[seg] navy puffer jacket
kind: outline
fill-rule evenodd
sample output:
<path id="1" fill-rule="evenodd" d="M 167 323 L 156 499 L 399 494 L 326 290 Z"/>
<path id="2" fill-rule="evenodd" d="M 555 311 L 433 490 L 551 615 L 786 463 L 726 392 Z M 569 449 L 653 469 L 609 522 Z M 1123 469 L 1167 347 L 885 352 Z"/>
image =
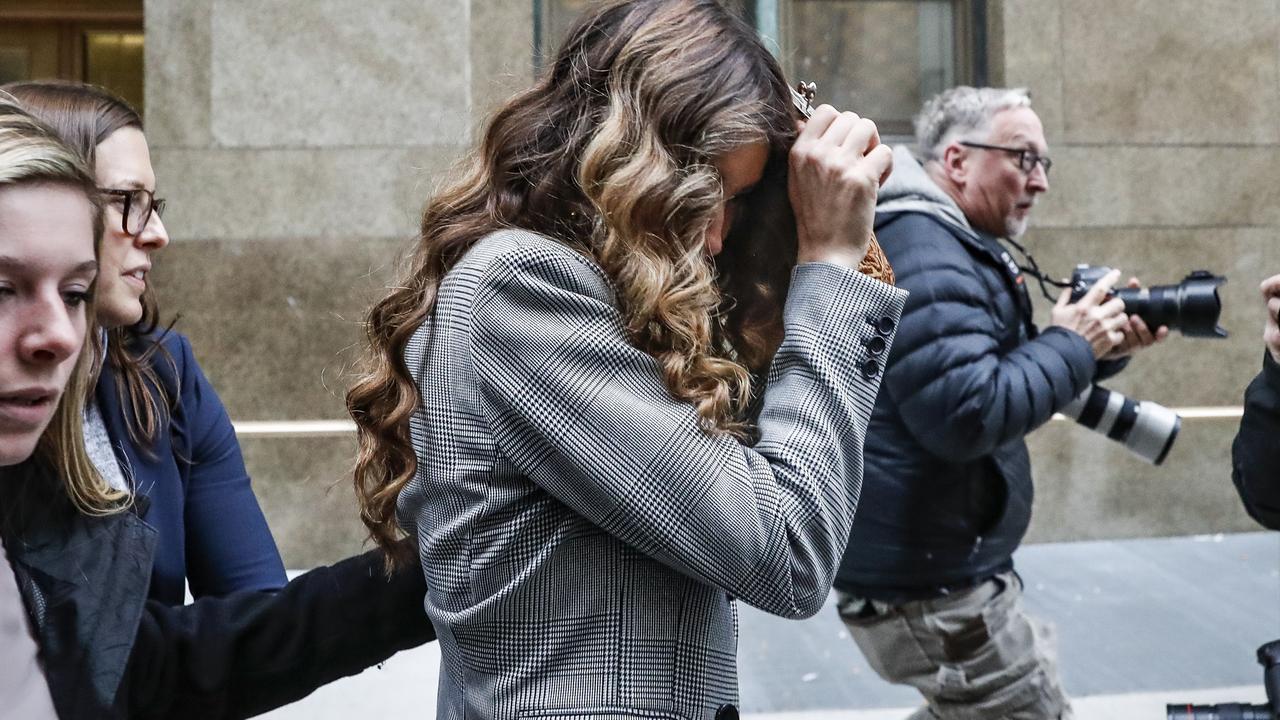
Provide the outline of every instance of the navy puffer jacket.
<path id="1" fill-rule="evenodd" d="M 866 480 L 836 587 L 861 595 L 893 602 L 937 596 L 942 588 L 965 585 L 1013 567 L 1011 556 L 1028 527 L 1033 493 L 1030 464 L 1024 437 L 1086 389 L 1098 370 L 1089 343 L 1079 334 L 1053 326 L 1039 333 L 1030 320 L 1030 297 L 1011 257 L 996 239 L 970 229 L 954 205 L 907 154 L 896 153 L 894 177 L 882 192 L 876 220 L 876 234 L 896 272 L 898 285 L 910 292 L 892 348 L 865 445 Z"/>

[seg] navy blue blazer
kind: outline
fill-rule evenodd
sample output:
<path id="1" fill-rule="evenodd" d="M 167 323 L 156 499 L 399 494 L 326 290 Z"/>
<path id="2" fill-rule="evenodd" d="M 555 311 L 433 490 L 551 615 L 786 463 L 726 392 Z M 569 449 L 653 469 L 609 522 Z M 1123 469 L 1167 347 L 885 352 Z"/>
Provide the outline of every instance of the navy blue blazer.
<path id="1" fill-rule="evenodd" d="M 173 606 L 184 603 L 184 580 L 189 580 L 193 597 L 224 595 L 237 590 L 275 590 L 288 582 L 280 555 L 252 489 L 231 421 L 216 392 L 196 362 L 187 337 L 172 331 L 157 339 L 172 359 L 171 363 L 162 352 L 153 355 L 153 366 L 170 396 L 179 398 L 166 427 L 153 448 L 137 446 L 128 435 L 125 410 L 119 400 L 115 375 L 108 367 L 102 373 L 94 393 L 120 466 L 136 492 L 148 497 L 151 503 L 143 519 L 159 532 L 149 594 L 151 598 Z"/>

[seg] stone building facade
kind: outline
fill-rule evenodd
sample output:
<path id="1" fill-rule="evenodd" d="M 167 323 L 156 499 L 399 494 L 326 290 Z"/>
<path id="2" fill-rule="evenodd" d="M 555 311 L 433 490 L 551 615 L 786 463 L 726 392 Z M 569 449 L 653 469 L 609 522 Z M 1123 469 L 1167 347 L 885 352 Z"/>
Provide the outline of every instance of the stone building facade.
<path id="1" fill-rule="evenodd" d="M 153 0 L 145 4 L 147 124 L 157 174 L 171 209 L 165 220 L 175 240 L 157 262 L 154 274 L 164 308 L 177 314 L 201 361 L 237 421 L 341 420 L 363 311 L 392 277 L 398 256 L 411 242 L 424 199 L 468 146 L 487 111 L 534 77 L 535 3 L 531 0 Z M 1224 324 L 1234 333 L 1225 341 L 1175 339 L 1136 361 L 1111 387 L 1170 406 L 1238 406 L 1243 386 L 1259 369 L 1263 315 L 1256 288 L 1263 276 L 1280 271 L 1280 45 L 1280 7 L 1270 0 L 1004 0 L 991 0 L 986 17 L 986 63 L 992 82 L 1030 87 L 1045 123 L 1055 163 L 1051 190 L 1035 214 L 1027 242 L 1042 265 L 1064 275 L 1076 261 L 1114 265 L 1149 282 L 1174 283 L 1193 268 L 1226 273 Z M 1109 441 L 1066 422 L 1054 422 L 1031 436 L 1039 492 L 1032 538 L 1054 540 L 1238 531 L 1255 527 L 1239 508 L 1229 478 L 1229 446 L 1236 420 L 1188 418 L 1165 466 L 1150 468 Z M 305 567 L 356 551 L 363 540 L 348 475 L 355 437 L 332 433 L 293 437 L 245 434 L 242 442 L 255 486 L 290 567 Z"/>

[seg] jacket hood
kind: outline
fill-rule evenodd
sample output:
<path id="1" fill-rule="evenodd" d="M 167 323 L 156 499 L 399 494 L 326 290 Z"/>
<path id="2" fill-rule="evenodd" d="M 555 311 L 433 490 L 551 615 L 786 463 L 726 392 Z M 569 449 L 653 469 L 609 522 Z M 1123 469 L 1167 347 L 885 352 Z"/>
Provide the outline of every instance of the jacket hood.
<path id="1" fill-rule="evenodd" d="M 876 211 L 877 215 L 905 212 L 916 212 L 933 216 L 947 224 L 973 231 L 961 210 L 950 197 L 929 177 L 924 168 L 907 146 L 899 145 L 893 148 L 894 165 L 890 178 L 880 190 Z"/>

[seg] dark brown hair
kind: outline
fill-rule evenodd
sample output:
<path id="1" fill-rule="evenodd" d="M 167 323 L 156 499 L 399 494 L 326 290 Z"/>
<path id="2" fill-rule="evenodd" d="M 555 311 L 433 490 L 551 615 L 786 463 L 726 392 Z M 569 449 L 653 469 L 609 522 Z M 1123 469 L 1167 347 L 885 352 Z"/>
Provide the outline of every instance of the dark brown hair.
<path id="1" fill-rule="evenodd" d="M 122 408 L 126 408 L 126 425 L 132 441 L 146 448 L 154 447 L 177 398 L 170 398 L 154 367 L 158 352 L 164 361 L 173 362 L 158 340 L 151 337 L 159 325 L 159 308 L 152 288 L 149 283 L 141 298 L 143 310 L 141 319 L 136 324 L 107 330 L 106 370 L 115 373 L 118 399 Z M 14 96 L 26 110 L 52 128 L 65 143 L 80 156 L 92 172 L 95 167 L 96 147 L 113 133 L 124 128 L 143 129 L 141 115 L 125 101 L 103 88 L 83 83 L 64 81 L 32 81 L 7 84 L 0 88 Z"/>
<path id="2" fill-rule="evenodd" d="M 417 469 L 407 424 L 418 403 L 418 391 L 402 357 L 408 340 L 432 311 L 440 280 L 477 240 L 497 229 L 517 226 L 556 239 L 596 261 L 614 282 L 630 342 L 657 359 L 672 396 L 695 405 L 706 432 L 745 435 L 752 372 L 764 369 L 781 339 L 781 301 L 795 254 L 795 229 L 785 197 L 786 155 L 797 131 L 782 70 L 749 26 L 713 0 L 608 0 L 584 12 L 540 81 L 502 106 L 488 122 L 478 148 L 465 159 L 456 180 L 443 187 L 427 205 L 418 238 L 395 288 L 371 309 L 366 324 L 369 348 L 365 371 L 348 395 L 348 407 L 358 427 L 360 448 L 353 476 L 363 519 L 373 539 L 392 554 L 399 532 L 394 515 L 397 495 Z M 714 263 L 708 261 L 703 236 L 719 211 L 724 191 L 714 162 L 730 150 L 761 142 L 771 148 L 765 178 Z"/>

